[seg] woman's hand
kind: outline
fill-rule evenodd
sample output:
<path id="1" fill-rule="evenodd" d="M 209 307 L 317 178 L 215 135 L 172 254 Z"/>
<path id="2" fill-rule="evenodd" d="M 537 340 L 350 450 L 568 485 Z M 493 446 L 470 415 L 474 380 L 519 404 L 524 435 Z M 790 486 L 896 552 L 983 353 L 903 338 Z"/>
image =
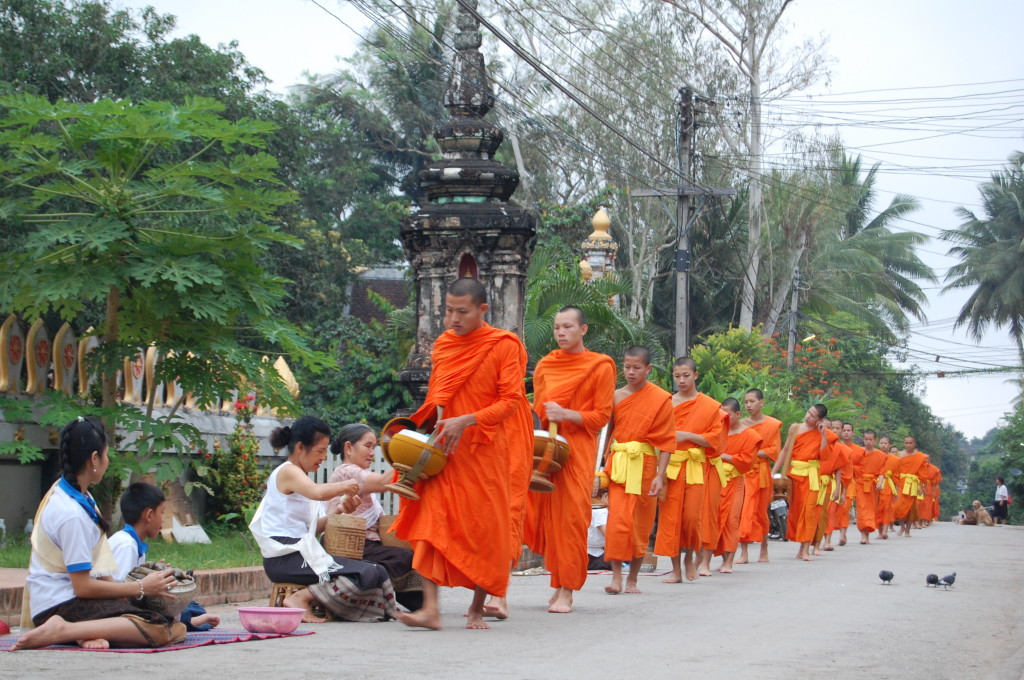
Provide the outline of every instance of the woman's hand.
<path id="1" fill-rule="evenodd" d="M 166 569 L 161 571 L 152 573 L 145 576 L 141 581 L 141 593 L 147 596 L 161 596 L 169 598 L 174 598 L 175 596 L 167 591 L 176 584 L 177 580 L 170 569 Z"/>
<path id="2" fill-rule="evenodd" d="M 354 479 L 350 479 L 339 483 L 342 489 L 340 495 L 352 497 L 357 496 L 360 490 L 358 481 Z"/>
<path id="3" fill-rule="evenodd" d="M 356 495 L 352 496 L 347 495 L 341 497 L 339 503 L 333 507 L 333 514 L 346 514 L 354 512 L 362 502 L 362 498 Z"/>

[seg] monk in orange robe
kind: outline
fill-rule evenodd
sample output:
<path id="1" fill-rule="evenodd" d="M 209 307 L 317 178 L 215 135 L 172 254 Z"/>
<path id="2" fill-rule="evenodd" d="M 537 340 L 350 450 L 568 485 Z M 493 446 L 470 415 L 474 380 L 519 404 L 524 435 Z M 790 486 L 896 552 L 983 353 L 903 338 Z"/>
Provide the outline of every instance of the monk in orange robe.
<path id="1" fill-rule="evenodd" d="M 934 506 L 933 499 L 935 480 L 936 475 L 939 474 L 939 469 L 931 463 L 931 459 L 929 454 L 925 454 L 928 459 L 928 464 L 926 468 L 926 481 L 922 486 L 921 493 L 919 497 L 919 518 L 922 526 L 928 527 L 935 516 L 933 510 Z"/>
<path id="2" fill-rule="evenodd" d="M 444 411 L 433 429 L 448 457 L 442 472 L 415 485 L 421 501 L 403 500 L 393 531 L 400 538 L 410 541 L 414 549 L 413 567 L 424 577 L 423 607 L 414 613 L 399 613 L 400 620 L 407 625 L 437 629 L 442 625 L 437 586 L 472 588 L 474 597 L 467 613 L 467 629 L 489 628 L 483 619 L 486 594 L 505 596 L 511 560 L 520 550 L 514 544 L 513 496 L 521 491 L 513 486 L 517 477 L 517 469 L 532 467 L 532 424 L 524 384 L 527 357 L 525 347 L 515 334 L 489 326 L 483 319 L 487 310 L 486 289 L 476 279 L 459 279 L 449 287 L 445 300 L 445 332 L 433 343 L 431 374 L 426 401 L 411 417 L 420 426 L 436 418 L 439 407 Z"/>
<path id="3" fill-rule="evenodd" d="M 722 410 L 728 414 L 728 429 L 726 442 L 720 455 L 721 469 L 726 479 L 721 491 L 721 500 L 719 512 L 720 537 L 714 554 L 722 556 L 723 560 L 718 572 L 732 574 L 734 557 L 739 543 L 740 515 L 744 503 L 745 475 L 751 468 L 762 445 L 762 438 L 753 428 L 749 428 L 741 423 L 740 415 L 741 411 L 739 401 L 733 398 L 727 398 L 722 403 Z"/>
<path id="4" fill-rule="evenodd" d="M 664 582 L 677 583 L 682 582 L 682 566 L 684 561 L 687 580 L 694 580 L 698 574 L 693 552 L 702 548 L 702 514 L 707 511 L 706 500 L 708 494 L 714 494 L 715 522 L 717 526 L 717 510 L 720 494 L 720 486 L 716 474 L 712 476 L 710 459 L 717 457 L 724 432 L 724 418 L 718 401 L 697 391 L 698 372 L 692 358 L 680 358 L 673 364 L 673 378 L 678 391 L 672 395 L 676 439 L 667 472 L 667 488 L 664 499 L 659 503 L 658 530 L 654 550 L 656 554 L 672 557 L 673 573 Z M 685 558 L 681 563 L 679 551 L 685 551 Z M 705 575 L 711 575 L 707 565 L 703 565 Z"/>
<path id="5" fill-rule="evenodd" d="M 928 459 L 924 453 L 916 450 L 917 443 L 915 437 L 909 435 L 904 438 L 904 449 L 900 455 L 900 459 L 895 468 L 894 472 L 898 494 L 894 509 L 895 517 L 900 521 L 900 529 L 898 535 L 910 537 L 912 524 L 918 520 L 918 511 L 917 498 L 919 494 L 922 476 L 927 479 L 927 471 Z"/>
<path id="6" fill-rule="evenodd" d="M 879 501 L 877 513 L 877 519 L 880 539 L 887 540 L 890 529 L 895 521 L 894 507 L 895 499 L 898 494 L 894 477 L 894 471 L 900 457 L 894 453 L 890 438 L 886 436 L 882 436 L 879 441 L 879 449 L 886 453 L 885 464 L 878 484 L 879 494 Z"/>
<path id="7" fill-rule="evenodd" d="M 831 444 L 838 438 L 825 425 L 822 420 L 827 414 L 827 408 L 822 404 L 814 404 L 806 413 L 803 421 L 790 426 L 783 451 L 773 468 L 773 475 L 781 469 L 785 469 L 792 481 L 789 519 L 787 527 L 787 539 L 801 543 L 796 558 L 806 561 L 813 561 L 809 549 L 814 536 L 820 511 L 817 499 L 820 487 L 819 470 L 823 459 L 828 460 L 832 457 Z"/>
<path id="8" fill-rule="evenodd" d="M 769 507 L 773 497 L 773 489 L 771 469 L 781 450 L 781 432 L 782 422 L 763 413 L 764 397 L 761 389 L 751 389 L 745 394 L 744 403 L 749 416 L 741 422 L 761 436 L 762 442 L 754 463 L 744 477 L 744 500 L 741 513 L 739 536 L 741 555 L 735 562 L 742 565 L 748 562 L 748 543 L 761 542 L 761 549 L 758 562 L 768 562 Z"/>
<path id="9" fill-rule="evenodd" d="M 569 442 L 570 456 L 553 478 L 555 490 L 549 493 L 530 492 L 527 532 L 527 543 L 533 552 L 543 555 L 545 566 L 551 573 L 551 585 L 555 590 L 547 611 L 554 613 L 568 613 L 572 611 L 574 591 L 581 590 L 586 580 L 588 562 L 587 539 L 591 518 L 591 495 L 596 461 L 598 433 L 611 417 L 616 381 L 616 368 L 613 358 L 587 350 L 583 342 L 588 329 L 582 310 L 575 307 L 565 307 L 554 317 L 553 332 L 559 347 L 540 360 L 534 372 L 534 409 L 541 421 L 542 429 L 548 429 L 549 423 L 557 423 L 559 434 Z"/>
<path id="10" fill-rule="evenodd" d="M 843 489 L 842 503 L 836 504 L 829 502 L 829 523 L 827 528 L 826 545 L 831 546 L 831 535 L 837 528 L 840 532 L 839 546 L 845 546 L 847 542 L 847 531 L 850 521 L 850 511 L 856 495 L 853 486 L 855 474 L 854 466 L 864 452 L 864 448 L 853 441 L 853 428 L 852 423 L 837 420 L 833 422 L 833 429 L 839 436 L 842 443 L 846 448 L 848 463 L 840 468 L 841 481 Z"/>
<path id="11" fill-rule="evenodd" d="M 942 470 L 936 467 L 932 477 L 932 501 L 933 505 L 932 510 L 932 517 L 938 520 L 941 516 L 940 509 L 941 508 L 940 501 L 941 493 L 940 486 L 942 479 Z"/>
<path id="12" fill-rule="evenodd" d="M 852 469 L 851 460 L 853 452 L 841 439 L 842 420 L 830 420 L 822 419 L 837 438 L 831 442 L 832 457 L 827 460 L 822 459 L 820 471 L 822 486 L 817 499 L 821 511 L 813 542 L 815 555 L 822 555 L 822 543 L 825 551 L 833 551 L 831 536 L 837 525 L 839 511 L 846 499 L 846 484 L 852 477 Z"/>
<path id="13" fill-rule="evenodd" d="M 884 452 L 875 448 L 876 433 L 872 430 L 866 430 L 863 435 L 864 453 L 854 462 L 857 524 L 861 535 L 861 544 L 868 544 L 871 533 L 877 529 L 879 523 L 877 519 L 879 494 L 878 482 L 883 478 L 887 457 Z"/>
<path id="14" fill-rule="evenodd" d="M 604 589 L 610 594 L 622 593 L 622 563 L 628 561 L 630 566 L 625 588 L 626 593 L 639 593 L 637 579 L 648 548 L 657 510 L 657 498 L 665 484 L 665 472 L 676 441 L 671 394 L 646 380 L 651 370 L 649 350 L 640 345 L 626 349 L 622 366 L 627 385 L 615 391 L 611 452 L 604 471 L 609 477 L 609 514 L 605 532 L 605 558 L 612 566 L 613 576 L 611 584 Z"/>

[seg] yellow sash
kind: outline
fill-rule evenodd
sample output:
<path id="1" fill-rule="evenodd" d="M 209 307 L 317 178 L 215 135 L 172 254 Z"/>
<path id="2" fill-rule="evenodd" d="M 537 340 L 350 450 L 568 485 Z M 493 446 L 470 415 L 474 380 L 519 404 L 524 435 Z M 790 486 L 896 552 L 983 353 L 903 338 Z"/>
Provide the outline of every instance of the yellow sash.
<path id="1" fill-rule="evenodd" d="M 817 505 L 824 505 L 829 497 L 830 493 L 834 491 L 835 483 L 835 479 L 833 475 L 825 474 L 819 476 L 820 482 L 820 487 L 818 490 Z"/>
<path id="2" fill-rule="evenodd" d="M 613 442 L 611 449 L 614 454 L 612 459 L 611 474 L 611 481 L 625 485 L 627 494 L 640 495 L 643 475 L 643 455 L 655 456 L 656 452 L 653 446 L 645 442 L 633 441 L 622 443 Z"/>
<path id="3" fill-rule="evenodd" d="M 886 484 L 890 489 L 890 490 L 893 495 L 897 495 L 898 491 L 892 478 L 892 470 L 887 470 L 884 475 Z"/>
<path id="4" fill-rule="evenodd" d="M 919 477 L 913 474 L 905 473 L 901 475 L 902 485 L 901 494 L 918 497 L 920 492 L 920 481 Z"/>
<path id="5" fill-rule="evenodd" d="M 703 464 L 707 459 L 703 448 L 695 447 L 684 450 L 677 450 L 671 454 L 666 472 L 668 478 L 674 480 L 678 478 L 684 460 L 686 464 L 686 473 L 685 480 L 687 484 L 703 484 Z"/>
<path id="6" fill-rule="evenodd" d="M 818 491 L 820 487 L 819 476 L 820 460 L 800 461 L 793 460 L 789 474 L 793 476 L 809 477 L 809 489 L 813 491 Z"/>
<path id="7" fill-rule="evenodd" d="M 33 523 L 33 530 L 31 536 L 31 554 L 35 556 L 41 566 L 50 573 L 67 573 L 62 551 L 52 542 L 43 529 L 40 520 L 43 511 L 57 486 L 56 482 L 46 494 L 39 505 Z M 100 539 L 93 548 L 91 573 L 95 576 L 114 575 L 117 571 L 118 567 L 106 536 L 101 532 Z M 21 620 L 21 627 L 28 629 L 35 628 L 31 618 L 30 591 L 27 585 L 23 589 Z"/>
<path id="8" fill-rule="evenodd" d="M 729 463 L 722 461 L 720 457 L 714 457 L 709 461 L 716 471 L 719 477 L 723 489 L 734 476 L 739 476 L 735 467 Z"/>

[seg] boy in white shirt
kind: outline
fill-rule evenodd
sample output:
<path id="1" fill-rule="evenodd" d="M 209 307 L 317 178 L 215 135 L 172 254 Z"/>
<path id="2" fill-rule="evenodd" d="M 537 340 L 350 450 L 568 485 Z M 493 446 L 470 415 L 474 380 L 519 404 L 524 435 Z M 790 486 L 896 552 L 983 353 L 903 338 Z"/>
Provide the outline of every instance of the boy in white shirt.
<path id="1" fill-rule="evenodd" d="M 148 483 L 134 482 L 124 492 L 120 500 L 120 509 L 126 526 L 120 531 L 115 533 L 108 541 L 119 568 L 114 576 L 115 580 L 123 581 L 133 568 L 145 562 L 148 545 L 147 541 L 157 537 L 162 529 L 166 495 L 157 487 Z M 179 616 L 188 631 L 205 631 L 220 624 L 219 616 L 208 614 L 197 602 L 191 602 Z"/>

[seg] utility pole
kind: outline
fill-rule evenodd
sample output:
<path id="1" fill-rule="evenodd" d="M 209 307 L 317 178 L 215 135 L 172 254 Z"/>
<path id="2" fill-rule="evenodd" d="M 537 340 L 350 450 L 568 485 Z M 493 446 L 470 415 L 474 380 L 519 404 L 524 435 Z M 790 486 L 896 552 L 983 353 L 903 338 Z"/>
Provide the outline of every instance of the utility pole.
<path id="1" fill-rule="evenodd" d="M 796 344 L 798 308 L 798 299 L 801 280 L 799 268 L 794 269 L 789 318 L 789 328 L 786 365 L 787 369 L 791 369 L 794 361 L 795 346 Z"/>
<path id="2" fill-rule="evenodd" d="M 699 210 L 691 216 L 690 196 L 716 196 L 735 195 L 737 190 L 729 188 L 704 189 L 693 185 L 693 161 L 695 146 L 695 130 L 699 127 L 694 106 L 695 99 L 700 99 L 689 86 L 685 86 L 679 89 L 679 129 L 677 146 L 679 185 L 671 190 L 653 189 L 631 191 L 631 196 L 640 198 L 675 196 L 677 200 L 677 236 L 674 263 L 676 289 L 675 310 L 676 314 L 674 352 L 676 358 L 688 356 L 691 343 L 690 333 L 689 276 L 691 257 L 689 238 L 692 223 L 699 214 Z"/>

